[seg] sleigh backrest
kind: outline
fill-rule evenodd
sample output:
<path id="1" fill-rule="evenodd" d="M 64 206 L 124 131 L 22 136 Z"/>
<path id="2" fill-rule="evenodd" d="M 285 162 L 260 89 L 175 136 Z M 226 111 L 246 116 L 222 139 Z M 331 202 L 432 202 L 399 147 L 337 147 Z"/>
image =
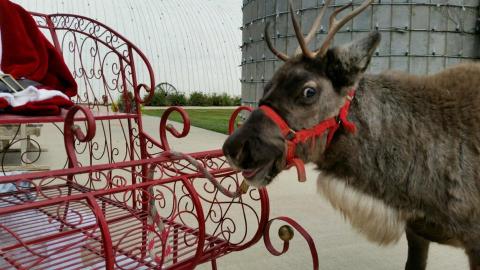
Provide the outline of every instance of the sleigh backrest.
<path id="1" fill-rule="evenodd" d="M 103 24 L 92 19 L 78 15 L 64 14 L 47 15 L 36 13 L 31 13 L 40 29 L 62 54 L 78 85 L 78 95 L 72 99 L 78 104 L 87 104 L 90 108 L 95 110 L 103 108 L 107 110 L 114 110 L 118 107 L 123 112 L 139 113 L 140 105 L 154 93 L 149 90 L 154 88 L 154 78 L 151 66 L 144 54 L 133 44 L 114 30 Z"/>

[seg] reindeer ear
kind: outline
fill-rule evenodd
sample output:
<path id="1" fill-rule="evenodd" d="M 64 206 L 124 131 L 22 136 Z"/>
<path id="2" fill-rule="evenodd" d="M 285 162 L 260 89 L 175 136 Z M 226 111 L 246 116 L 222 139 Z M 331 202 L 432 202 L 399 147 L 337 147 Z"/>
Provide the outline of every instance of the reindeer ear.
<path id="1" fill-rule="evenodd" d="M 326 70 L 327 75 L 336 89 L 340 90 L 341 88 L 353 86 L 357 82 L 368 67 L 372 56 L 379 43 L 381 38 L 379 32 L 372 32 L 366 37 L 352 42 L 343 46 L 330 49 L 327 53 L 325 58 Z"/>

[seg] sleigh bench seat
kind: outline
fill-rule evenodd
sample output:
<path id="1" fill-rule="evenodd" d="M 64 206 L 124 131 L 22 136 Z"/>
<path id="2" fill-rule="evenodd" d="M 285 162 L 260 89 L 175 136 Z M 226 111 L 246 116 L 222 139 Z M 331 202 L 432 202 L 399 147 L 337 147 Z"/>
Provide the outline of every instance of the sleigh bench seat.
<path id="1" fill-rule="evenodd" d="M 265 204 L 266 192 L 261 190 L 251 190 L 250 195 L 232 200 L 218 193 L 198 172 L 180 173 L 174 176 L 168 176 L 161 170 L 173 170 L 172 161 L 166 158 L 154 158 L 147 160 L 126 162 L 120 165 L 110 164 L 52 171 L 48 173 L 30 173 L 20 178 L 11 176 L 0 179 L 0 183 L 31 182 L 32 186 L 15 192 L 0 194 L 0 229 L 4 230 L 0 236 L 0 269 L 86 269 L 146 269 L 159 268 L 160 263 L 166 269 L 192 268 L 196 265 L 233 251 L 245 248 L 258 240 L 262 234 L 257 231 L 267 208 Z M 205 154 L 191 154 L 197 159 L 218 165 L 209 171 L 220 179 L 227 179 L 234 186 L 239 186 L 237 173 L 227 166 L 220 151 L 212 151 Z M 152 199 L 160 211 L 162 220 L 169 231 L 163 239 L 148 221 L 149 214 L 145 207 Z M 242 230 L 234 231 L 226 230 L 225 220 L 234 221 L 238 226 L 242 219 L 251 221 Z M 146 233 L 152 233 L 157 241 L 152 246 L 158 256 L 156 261 L 149 254 Z M 154 167 L 154 177 L 147 179 L 142 173 L 143 166 Z M 131 183 L 122 176 L 134 174 L 138 183 Z M 241 209 L 247 205 L 251 209 L 246 212 Z M 257 229 L 248 233 L 248 227 Z M 165 249 L 170 249 L 169 253 L 161 253 Z M 96 178 L 91 175 L 104 175 Z M 148 190 L 155 190 L 152 195 Z M 221 206 L 228 203 L 229 207 Z"/>

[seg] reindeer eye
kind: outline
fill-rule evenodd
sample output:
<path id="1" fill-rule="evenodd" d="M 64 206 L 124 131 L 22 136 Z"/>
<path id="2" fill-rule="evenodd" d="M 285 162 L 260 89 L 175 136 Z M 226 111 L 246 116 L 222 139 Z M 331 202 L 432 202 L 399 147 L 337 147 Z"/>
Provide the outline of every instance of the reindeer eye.
<path id="1" fill-rule="evenodd" d="M 317 92 L 316 89 L 310 87 L 306 87 L 308 88 L 305 88 L 303 92 L 303 96 L 306 98 L 310 98 L 316 95 Z"/>

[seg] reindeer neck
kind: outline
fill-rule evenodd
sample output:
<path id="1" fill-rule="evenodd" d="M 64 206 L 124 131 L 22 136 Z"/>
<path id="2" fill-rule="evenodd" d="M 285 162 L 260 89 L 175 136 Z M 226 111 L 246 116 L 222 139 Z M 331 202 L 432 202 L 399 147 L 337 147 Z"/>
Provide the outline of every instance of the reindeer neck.
<path id="1" fill-rule="evenodd" d="M 360 82 L 350 109 L 348 118 L 356 125 L 357 129 L 356 135 L 339 130 L 331 144 L 321 156 L 317 163 L 319 169 L 324 173 L 340 179 L 344 179 L 357 188 L 367 193 L 383 199 L 388 198 L 392 194 L 408 194 L 408 186 L 403 184 L 415 172 L 411 170 L 412 164 L 418 158 L 426 158 L 416 156 L 416 147 L 419 142 L 415 134 L 423 134 L 424 138 L 430 137 L 435 129 L 431 127 L 431 122 L 426 125 L 418 124 L 427 121 L 423 115 L 414 113 L 419 108 L 412 100 L 406 89 L 400 89 L 399 83 L 381 75 L 366 75 Z M 394 204 L 400 207 L 404 204 L 397 197 Z"/>
<path id="2" fill-rule="evenodd" d="M 480 146 L 478 142 L 480 131 L 480 114 L 477 109 L 480 102 L 480 91 L 471 85 L 480 85 L 480 66 L 472 64 L 464 64 L 431 76 L 420 77 L 404 74 L 367 75 L 360 83 L 350 109 L 349 118 L 358 128 L 355 135 L 339 131 L 329 148 L 324 152 L 316 163 L 321 171 L 329 176 L 345 181 L 357 190 L 375 197 L 398 209 L 418 210 L 424 213 L 432 213 L 437 211 L 436 216 L 445 215 L 437 205 L 452 205 L 457 207 L 459 202 L 458 198 L 470 198 L 472 192 L 480 192 L 478 182 L 480 171 L 474 164 L 480 164 Z"/>

